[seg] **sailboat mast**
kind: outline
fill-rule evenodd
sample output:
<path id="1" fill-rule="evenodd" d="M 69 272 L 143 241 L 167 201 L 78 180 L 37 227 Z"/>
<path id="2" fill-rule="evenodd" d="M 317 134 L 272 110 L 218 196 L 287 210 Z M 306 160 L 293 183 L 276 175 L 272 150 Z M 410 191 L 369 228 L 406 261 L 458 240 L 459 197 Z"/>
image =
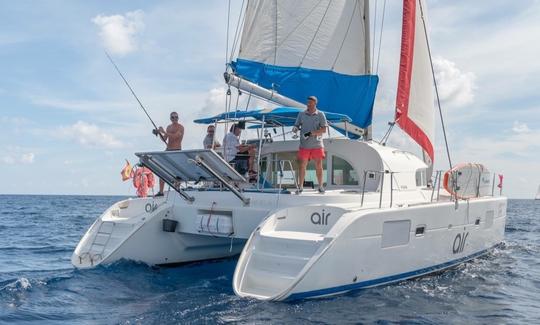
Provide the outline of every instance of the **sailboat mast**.
<path id="1" fill-rule="evenodd" d="M 364 29 L 365 33 L 364 37 L 365 47 L 364 45 L 365 52 L 364 50 L 365 56 L 365 74 L 370 76 L 371 72 L 371 57 L 370 52 L 371 54 L 370 21 L 370 13 L 369 0 L 365 0 L 364 3 L 364 10 L 363 15 Z M 365 129 L 364 136 L 363 134 L 365 140 L 372 140 L 372 123 Z"/>
<path id="2" fill-rule="evenodd" d="M 367 75 L 371 74 L 371 58 L 370 53 L 371 49 L 370 38 L 370 13 L 369 2 L 371 1 L 364 1 L 364 12 L 363 16 L 365 35 L 364 39 L 365 43 L 365 74 Z"/>

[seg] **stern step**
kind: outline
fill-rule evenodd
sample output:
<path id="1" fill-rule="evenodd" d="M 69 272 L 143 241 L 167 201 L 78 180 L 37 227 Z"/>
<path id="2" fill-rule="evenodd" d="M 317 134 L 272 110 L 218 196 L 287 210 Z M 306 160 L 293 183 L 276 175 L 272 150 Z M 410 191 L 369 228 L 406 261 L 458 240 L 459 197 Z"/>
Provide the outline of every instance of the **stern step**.
<path id="1" fill-rule="evenodd" d="M 319 249 L 325 241 L 323 235 L 312 233 L 284 231 L 273 231 L 257 234 L 257 238 L 251 244 L 251 253 L 243 271 L 244 274 L 240 288 L 241 292 L 247 294 L 262 297 L 270 297 L 278 294 L 292 285 L 307 264 Z"/>

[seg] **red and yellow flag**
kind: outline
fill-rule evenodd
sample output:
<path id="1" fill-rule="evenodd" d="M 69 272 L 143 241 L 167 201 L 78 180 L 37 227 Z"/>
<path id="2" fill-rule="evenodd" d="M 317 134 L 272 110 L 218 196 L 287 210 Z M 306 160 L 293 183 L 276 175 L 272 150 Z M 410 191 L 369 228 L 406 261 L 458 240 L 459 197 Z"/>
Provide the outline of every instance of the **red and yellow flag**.
<path id="1" fill-rule="evenodd" d="M 124 168 L 123 168 L 121 172 L 122 180 L 125 181 L 131 178 L 132 167 L 127 159 L 126 160 L 126 164 Z"/>

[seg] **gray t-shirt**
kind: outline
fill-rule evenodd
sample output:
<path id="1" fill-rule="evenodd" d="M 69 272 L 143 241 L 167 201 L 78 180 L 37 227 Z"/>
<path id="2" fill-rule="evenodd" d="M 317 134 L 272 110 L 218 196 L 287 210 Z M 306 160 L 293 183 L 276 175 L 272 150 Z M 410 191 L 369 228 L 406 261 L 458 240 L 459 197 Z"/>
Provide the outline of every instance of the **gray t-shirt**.
<path id="1" fill-rule="evenodd" d="M 314 131 L 322 128 L 327 126 L 327 121 L 324 113 L 318 110 L 313 114 L 309 114 L 306 109 L 305 111 L 299 113 L 297 117 L 296 121 L 294 125 L 300 129 L 300 148 L 312 149 L 315 148 L 324 148 L 323 142 L 321 136 L 318 137 L 313 135 L 307 138 L 303 136 L 305 133 Z"/>
<path id="2" fill-rule="evenodd" d="M 203 145 L 205 149 L 212 149 L 212 144 L 214 141 L 214 146 L 219 147 L 220 145 L 219 141 L 217 139 L 213 140 L 212 136 L 211 136 L 207 134 L 204 139 L 203 141 Z"/>

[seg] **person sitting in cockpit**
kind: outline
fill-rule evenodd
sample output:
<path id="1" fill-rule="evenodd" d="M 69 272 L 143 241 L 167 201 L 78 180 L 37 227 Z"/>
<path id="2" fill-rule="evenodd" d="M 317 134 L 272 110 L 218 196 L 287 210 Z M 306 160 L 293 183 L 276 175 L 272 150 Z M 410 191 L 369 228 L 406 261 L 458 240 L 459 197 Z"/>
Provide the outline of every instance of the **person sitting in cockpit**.
<path id="1" fill-rule="evenodd" d="M 227 162 L 234 164 L 234 168 L 242 175 L 249 171 L 252 175 L 254 160 L 255 146 L 249 145 L 240 144 L 239 138 L 242 130 L 238 124 L 233 124 L 230 129 L 230 132 L 226 134 L 223 140 L 224 153 L 224 157 Z"/>
<path id="2" fill-rule="evenodd" d="M 204 149 L 215 149 L 221 147 L 221 145 L 217 139 L 215 139 L 215 126 L 213 125 L 209 125 L 207 129 L 207 134 L 204 139 L 203 141 L 203 145 Z"/>

